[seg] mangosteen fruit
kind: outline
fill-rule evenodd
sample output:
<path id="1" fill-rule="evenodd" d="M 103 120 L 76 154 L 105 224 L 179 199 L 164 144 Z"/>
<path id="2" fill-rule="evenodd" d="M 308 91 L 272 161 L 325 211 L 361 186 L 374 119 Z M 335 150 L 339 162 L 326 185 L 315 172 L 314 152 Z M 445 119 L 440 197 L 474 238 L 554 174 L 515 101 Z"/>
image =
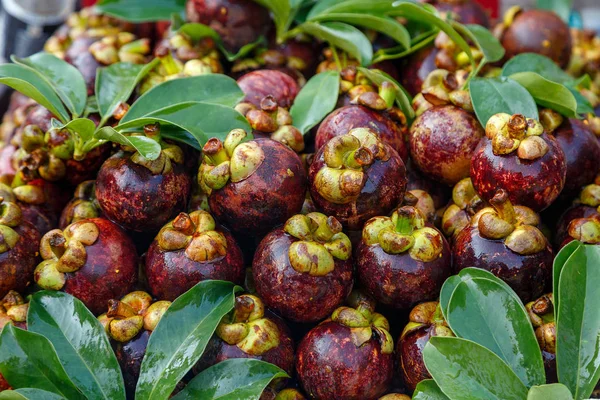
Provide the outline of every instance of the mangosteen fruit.
<path id="1" fill-rule="evenodd" d="M 162 316 L 172 303 L 168 301 L 154 301 L 148 293 L 141 291 L 135 291 L 127 294 L 119 300 L 114 299 L 108 300 L 108 311 L 98 317 L 110 339 L 114 351 L 122 371 L 125 384 L 126 393 L 128 398 L 133 398 L 150 335 L 156 327 Z"/>
<path id="2" fill-rule="evenodd" d="M 459 232 L 455 239 L 453 249 L 453 260 L 456 271 L 471 267 L 485 269 L 508 283 L 524 302 L 529 301 L 542 294 L 545 286 L 550 283 L 553 259 L 552 250 L 544 234 L 538 229 L 540 218 L 532 209 L 522 206 L 513 206 L 506 191 L 500 188 L 490 202 L 491 207 L 482 208 L 472 219 L 470 224 Z"/>
<path id="3" fill-rule="evenodd" d="M 309 170 L 309 186 L 311 197 L 318 210 L 335 217 L 349 230 L 360 231 L 367 220 L 377 215 L 388 215 L 403 199 L 407 182 L 405 166 L 398 153 L 387 144 L 374 132 L 367 128 L 355 128 L 343 135 L 333 137 L 317 152 Z"/>
<path id="4" fill-rule="evenodd" d="M 190 289 L 199 282 L 208 279 L 229 281 L 239 284 L 243 284 L 245 271 L 242 253 L 235 239 L 229 232 L 218 227 L 211 215 L 205 211 L 195 211 L 188 214 L 180 213 L 177 217 L 162 228 L 148 249 L 145 260 L 145 268 L 146 276 L 151 293 L 158 298 L 172 301 Z"/>
<path id="5" fill-rule="evenodd" d="M 96 180 L 96 198 L 105 216 L 112 221 L 129 230 L 140 232 L 155 232 L 186 207 L 188 202 L 191 188 L 191 179 L 185 168 L 184 154 L 179 146 L 165 143 L 161 143 L 162 149 L 157 159 L 151 160 L 144 157 L 138 152 L 120 151 L 108 159 L 101 167 Z M 160 142 L 160 130 L 158 125 L 149 125 L 144 128 L 146 135 Z"/>
<path id="6" fill-rule="evenodd" d="M 399 309 L 408 309 L 421 302 L 433 300 L 437 297 L 445 280 L 451 275 L 451 250 L 442 233 L 427 223 L 423 214 L 415 206 L 405 205 L 392 213 L 391 217 L 381 216 L 372 218 L 366 223 L 362 232 L 362 239 L 356 250 L 356 268 L 359 282 L 379 303 Z"/>
<path id="7" fill-rule="evenodd" d="M 438 301 L 419 304 L 412 309 L 409 315 L 409 321 L 403 330 L 397 342 L 396 349 L 396 355 L 398 372 L 409 391 L 414 391 L 418 383 L 423 380 L 431 378 L 423 359 L 423 349 L 432 336 L 441 336 L 443 337 L 454 336 L 444 319 Z"/>
<path id="8" fill-rule="evenodd" d="M 275 229 L 262 240 L 255 253 L 252 269 L 255 290 L 268 307 L 287 319 L 298 322 L 315 322 L 326 318 L 340 305 L 350 293 L 353 282 L 352 247 L 349 238 L 343 233 L 341 223 L 333 216 L 328 217 L 323 214 L 313 212 L 306 215 L 296 215 L 287 220 L 284 226 Z"/>
<path id="9" fill-rule="evenodd" d="M 285 73 L 275 70 L 257 70 L 244 75 L 237 80 L 239 86 L 245 94 L 244 102 L 250 103 L 257 107 L 261 107 L 261 103 L 264 98 L 270 95 L 275 99 L 277 106 L 288 109 L 291 107 L 300 89 L 295 80 Z"/>
<path id="10" fill-rule="evenodd" d="M 439 49 L 432 45 L 419 50 L 406 58 L 400 59 L 400 82 L 405 89 L 414 97 L 421 92 L 423 83 L 429 74 L 434 70 L 438 68 L 435 62 Z"/>
<path id="11" fill-rule="evenodd" d="M 482 139 L 474 153 L 471 163 L 471 177 L 474 188 L 483 200 L 489 202 L 499 188 L 504 190 L 512 203 L 528 207 L 538 212 L 548 207 L 560 194 L 565 184 L 567 169 L 565 154 L 555 138 L 545 133 L 542 124 L 538 121 L 519 114 L 512 115 L 501 113 L 491 117 L 486 125 L 486 138 Z"/>
<path id="12" fill-rule="evenodd" d="M 63 230 L 52 230 L 43 236 L 40 246 L 40 253 L 44 261 L 37 266 L 34 273 L 35 282 L 40 288 L 48 290 L 61 290 L 78 298 L 96 315 L 101 313 L 109 300 L 120 298 L 132 290 L 137 283 L 138 269 L 138 259 L 134 244 L 120 227 L 106 219 L 100 218 L 80 220 L 70 225 Z"/>
<path id="13" fill-rule="evenodd" d="M 301 160 L 297 154 L 288 147 L 271 139 L 259 138 L 243 142 L 247 135 L 242 129 L 235 129 L 229 133 L 224 142 L 216 138 L 210 139 L 203 148 L 203 160 L 198 173 L 199 185 L 208 194 L 211 213 L 217 220 L 236 233 L 251 236 L 260 237 L 301 210 L 306 191 L 306 176 Z"/>
<path id="14" fill-rule="evenodd" d="M 29 304 L 26 299 L 17 292 L 11 289 L 0 301 L 0 333 L 5 325 L 10 324 L 22 329 L 27 329 L 27 315 Z M 0 392 L 2 385 L 0 382 Z M 1 379 L 1 373 L 0 375 L 0 381 Z"/>
<path id="15" fill-rule="evenodd" d="M 435 0 L 428 3 L 432 4 L 440 13 L 446 13 L 451 15 L 452 19 L 464 24 L 475 24 L 490 28 L 490 18 L 487 11 L 478 3 L 474 0 Z"/>
<path id="16" fill-rule="evenodd" d="M 61 214 L 59 224 L 59 229 L 64 229 L 69 225 L 80 220 L 93 218 L 102 217 L 102 211 L 96 199 L 95 192 L 95 181 L 91 180 L 83 182 L 76 187 L 73 199 L 66 205 Z"/>
<path id="17" fill-rule="evenodd" d="M 556 335 L 555 314 L 553 293 L 548 293 L 526 304 L 526 308 L 535 332 L 542 354 L 546 376 L 546 382 L 549 384 L 558 382 L 556 363 Z"/>
<path id="18" fill-rule="evenodd" d="M 308 332 L 298 346 L 296 367 L 298 379 L 302 387 L 310 398 L 321 400 L 333 399 L 360 400 L 376 400 L 389 389 L 393 376 L 393 357 L 394 343 L 389 331 L 389 323 L 383 315 L 374 312 L 375 304 L 372 299 L 359 298 L 354 307 L 340 307 L 333 312 L 331 317 Z"/>
<path id="19" fill-rule="evenodd" d="M 442 216 L 441 227 L 447 238 L 454 238 L 464 227 L 468 226 L 473 216 L 481 209 L 485 206 L 484 202 L 480 199 L 473 186 L 470 178 L 462 178 L 454 187 L 452 191 L 452 201 L 446 208 Z"/>
<path id="20" fill-rule="evenodd" d="M 574 238 L 570 234 L 569 229 L 571 222 L 578 219 L 584 219 L 593 217 L 599 214 L 598 208 L 600 207 L 600 176 L 596 179 L 596 183 L 585 186 L 581 191 L 578 198 L 574 202 L 574 204 L 565 211 L 558 220 L 555 235 L 555 244 L 557 250 L 561 248 Z"/>
<path id="21" fill-rule="evenodd" d="M 285 371 L 291 376 L 294 370 L 294 343 L 289 331 L 283 320 L 268 312 L 260 298 L 253 295 L 245 294 L 236 297 L 233 310 L 221 320 L 203 355 L 192 371 L 198 373 L 219 362 L 233 358 L 249 358 L 261 360 L 276 365 Z"/>

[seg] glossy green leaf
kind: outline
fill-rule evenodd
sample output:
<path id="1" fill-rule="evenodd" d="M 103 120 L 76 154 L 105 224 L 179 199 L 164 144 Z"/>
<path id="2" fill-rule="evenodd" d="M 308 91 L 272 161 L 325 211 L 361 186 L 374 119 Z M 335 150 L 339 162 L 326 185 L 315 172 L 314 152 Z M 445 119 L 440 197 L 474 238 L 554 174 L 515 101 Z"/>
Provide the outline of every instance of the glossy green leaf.
<path id="1" fill-rule="evenodd" d="M 282 378 L 289 378 L 286 372 L 274 365 L 259 360 L 238 358 L 225 360 L 203 371 L 190 381 L 182 391 L 175 396 L 173 400 L 213 399 L 234 400 L 241 399 L 248 400 L 258 400 L 266 387 L 273 379 Z"/>
<path id="2" fill-rule="evenodd" d="M 383 16 L 366 14 L 344 13 L 328 13 L 314 17 L 312 21 L 319 22 L 338 21 L 383 33 L 396 41 L 404 47 L 408 49 L 410 46 L 410 35 L 404 26 L 392 18 Z"/>
<path id="3" fill-rule="evenodd" d="M 313 76 L 304 86 L 298 94 L 290 111 L 294 126 L 304 134 L 319 123 L 334 109 L 338 99 L 340 80 L 340 75 L 338 71 L 326 71 Z"/>
<path id="4" fill-rule="evenodd" d="M 289 27 L 290 19 L 290 15 L 292 11 L 291 5 L 289 0 L 252 0 L 259 4 L 271 11 L 273 19 L 276 29 L 276 34 L 278 38 L 284 37 L 285 30 Z"/>
<path id="5" fill-rule="evenodd" d="M 95 399 L 99 400 L 104 399 L 110 400 L 125 399 L 125 392 L 120 367 L 111 347 L 102 325 L 80 300 L 66 293 L 51 291 L 44 291 L 35 293 L 30 302 L 28 314 L 28 330 L 43 335 L 54 345 L 59 358 L 67 373 L 75 384 L 89 400 Z"/>
<path id="6" fill-rule="evenodd" d="M 367 37 L 359 30 L 351 25 L 340 22 L 327 22 L 321 23 L 307 22 L 297 27 L 302 31 L 317 38 L 327 42 L 331 45 L 346 51 L 349 55 L 357 59 L 363 65 L 370 65 L 373 54 L 372 45 Z"/>
<path id="7" fill-rule="evenodd" d="M 508 364 L 523 383 L 527 386 L 544 384 L 546 380 L 541 352 L 525 307 L 511 289 L 492 280 L 481 278 L 475 278 L 461 281 L 453 291 L 448 308 L 447 322 L 457 337 L 468 339 L 481 345 L 492 351 Z"/>
<path id="8" fill-rule="evenodd" d="M 553 384 L 547 384 L 538 386 L 534 386 L 530 388 L 528 393 L 527 400 L 573 400 L 573 396 L 569 390 L 565 385 L 558 383 Z"/>
<path id="9" fill-rule="evenodd" d="M 75 118 L 83 114 L 86 105 L 87 97 L 87 91 L 86 84 L 82 75 L 74 66 L 48 53 L 38 53 L 26 58 L 10 57 L 14 62 L 32 68 L 41 74 L 53 88 L 64 104 Z"/>
<path id="10" fill-rule="evenodd" d="M 17 328 L 10 324 L 4 327 L 0 335 L 0 372 L 13 388 L 34 388 L 49 391 L 70 399 L 76 400 L 85 398 L 72 383 L 59 360 L 54 347 L 44 336 Z"/>
<path id="11" fill-rule="evenodd" d="M 536 102 L 540 106 L 549 108 L 554 110 L 566 117 L 573 118 L 577 118 L 577 101 L 570 91 L 565 86 L 546 79 L 540 75 L 534 72 L 520 72 L 510 76 L 510 78 L 517 82 L 527 89 Z"/>
<path id="12" fill-rule="evenodd" d="M 359 67 L 358 70 L 368 78 L 372 82 L 379 86 L 381 86 L 385 80 L 393 85 L 395 93 L 395 102 L 398 108 L 404 113 L 410 123 L 415 118 L 415 114 L 411 104 L 412 100 L 410 94 L 394 79 L 386 73 L 377 69 L 370 69 Z"/>
<path id="13" fill-rule="evenodd" d="M 203 150 L 196 138 L 188 132 L 179 128 L 175 126 L 167 125 L 161 125 L 161 136 L 164 138 L 174 140 L 178 142 L 183 143 L 192 147 L 198 150 Z"/>
<path id="14" fill-rule="evenodd" d="M 439 387 L 450 399 L 471 400 L 479 399 L 484 400 L 524 400 L 527 395 L 527 388 L 507 365 L 495 354 L 481 345 L 464 339 L 451 337 L 432 337 L 424 348 L 423 353 L 425 365 Z"/>
<path id="15" fill-rule="evenodd" d="M 589 398 L 600 377 L 600 255 L 600 246 L 594 245 L 581 245 L 573 252 L 564 265 L 560 274 L 558 291 L 560 299 L 556 324 L 557 338 L 556 344 L 557 364 L 557 370 L 559 381 L 567 386 L 576 400 Z"/>
<path id="16" fill-rule="evenodd" d="M 145 65 L 138 65 L 130 63 L 120 62 L 107 67 L 99 68 L 97 72 L 95 91 L 100 114 L 102 118 L 101 126 L 112 116 L 121 103 L 128 101 L 135 88 L 144 76 L 158 64 L 159 60 L 156 59 L 150 63 Z"/>
<path id="17" fill-rule="evenodd" d="M 162 400 L 167 398 L 173 391 L 176 385 L 200 358 L 209 340 L 223 316 L 233 309 L 235 294 L 238 288 L 230 282 L 218 281 L 203 281 L 175 300 L 163 316 L 150 338 L 142 365 L 136 392 L 136 398 L 150 400 Z"/>
<path id="18" fill-rule="evenodd" d="M 550 10 L 554 12 L 561 17 L 562 20 L 568 23 L 571 12 L 573 5 L 573 0 L 537 0 L 536 3 L 537 8 Z"/>
<path id="19" fill-rule="evenodd" d="M 69 400 L 57 394 L 43 390 L 31 388 L 23 388 L 25 389 L 10 390 L 0 391 L 0 400 Z"/>
<path id="20" fill-rule="evenodd" d="M 564 84 L 573 80 L 573 77 L 564 71 L 548 57 L 535 53 L 524 53 L 516 56 L 507 61 L 503 67 L 502 72 L 502 76 L 508 77 L 519 72 L 534 72 L 542 76 L 551 81 Z"/>
<path id="21" fill-rule="evenodd" d="M 450 400 L 441 390 L 433 379 L 427 379 L 418 383 L 412 396 L 412 400 Z"/>
<path id="22" fill-rule="evenodd" d="M 360 0 L 336 0 L 330 1 L 324 0 L 320 0 L 311 10 L 308 16 L 308 20 L 315 20 L 319 16 L 336 13 L 374 14 L 381 15 L 385 14 L 393 10 L 392 3 L 390 0 L 372 0 L 368 1 Z"/>
<path id="23" fill-rule="evenodd" d="M 474 110 L 481 125 L 485 126 L 490 117 L 498 113 L 521 114 L 529 118 L 539 119 L 537 106 L 533 98 L 525 88 L 515 81 L 509 78 L 504 77 L 494 78 L 479 78 L 473 77 L 469 84 L 469 89 Z"/>
<path id="24" fill-rule="evenodd" d="M 185 8 L 186 0 L 100 0 L 96 7 L 103 13 L 124 20 L 138 23 L 143 22 L 166 21 L 170 20 L 172 14 L 184 14 Z"/>
<path id="25" fill-rule="evenodd" d="M 553 263 L 553 292 L 555 316 L 555 320 L 559 319 L 558 318 L 558 314 L 560 299 L 559 291 L 559 287 L 560 275 L 566 263 L 577 249 L 584 245 L 578 241 L 571 241 L 561 249 L 555 257 Z"/>
<path id="26" fill-rule="evenodd" d="M 96 127 L 95 123 L 89 119 L 85 118 L 78 118 L 71 121 L 65 125 L 61 124 L 60 129 L 67 129 L 78 133 L 82 141 L 85 142 L 93 138 Z"/>
<path id="27" fill-rule="evenodd" d="M 244 98 L 244 94 L 237 84 L 235 80 L 225 75 L 219 74 L 206 75 L 170 80 L 162 83 L 156 86 L 147 92 L 135 101 L 125 116 L 120 122 L 122 124 L 132 120 L 146 116 L 152 113 L 179 103 L 190 102 L 202 102 L 215 104 L 219 104 L 224 106 L 233 107 Z"/>
<path id="28" fill-rule="evenodd" d="M 202 147 L 211 138 L 216 137 L 223 140 L 230 131 L 234 129 L 242 129 L 247 132 L 251 132 L 251 127 L 245 118 L 239 113 L 235 109 L 221 105 L 198 102 L 190 102 L 186 103 L 182 103 L 161 109 L 144 117 L 133 120 L 118 126 L 119 129 L 128 129 L 158 122 L 162 124 L 168 124 L 176 126 L 188 132 L 194 136 Z"/>
<path id="29" fill-rule="evenodd" d="M 47 109 L 64 123 L 68 121 L 70 117 L 59 96 L 48 82 L 37 72 L 28 67 L 15 64 L 5 64 L 0 66 L 0 84 L 4 84 L 32 99 Z"/>
<path id="30" fill-rule="evenodd" d="M 141 155 L 150 160 L 154 160 L 159 157 L 161 150 L 160 144 L 153 139 L 143 136 L 127 136 L 117 131 L 111 127 L 107 126 L 102 128 L 95 133 L 95 139 L 104 140 L 135 148 Z"/>
<path id="31" fill-rule="evenodd" d="M 477 46 L 482 52 L 487 62 L 495 62 L 500 60 L 504 57 L 505 51 L 502 45 L 496 37 L 486 28 L 480 25 L 472 24 L 464 25 L 467 32 L 463 30 L 458 30 L 462 33 L 463 32 L 468 33 L 468 37 L 472 39 Z"/>
<path id="32" fill-rule="evenodd" d="M 566 88 L 571 92 L 575 99 L 577 103 L 577 111 L 576 109 L 577 114 L 582 114 L 593 113 L 595 112 L 593 107 L 587 98 L 584 97 L 579 91 L 579 90 L 573 87 L 568 84 L 565 84 Z"/>

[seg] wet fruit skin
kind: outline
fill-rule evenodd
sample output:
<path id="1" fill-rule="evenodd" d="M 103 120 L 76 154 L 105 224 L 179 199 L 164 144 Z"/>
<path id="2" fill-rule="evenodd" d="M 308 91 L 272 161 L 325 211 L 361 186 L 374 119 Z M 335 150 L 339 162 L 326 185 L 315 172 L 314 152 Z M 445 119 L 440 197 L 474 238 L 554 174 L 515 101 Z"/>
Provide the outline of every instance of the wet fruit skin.
<path id="1" fill-rule="evenodd" d="M 426 177 L 416 168 L 412 162 L 410 162 L 406 165 L 408 181 L 406 191 L 417 190 L 422 190 L 428 193 L 433 199 L 435 208 L 438 209 L 442 208 L 446 206 L 451 197 L 451 190 L 446 186 L 438 183 Z"/>
<path id="2" fill-rule="evenodd" d="M 251 0 L 188 0 L 186 6 L 186 15 L 188 21 L 208 25 L 220 35 L 229 51 L 235 52 L 245 45 L 256 41 L 261 35 L 265 35 L 272 26 L 268 11 L 264 8 Z"/>
<path id="3" fill-rule="evenodd" d="M 289 109 L 292 105 L 300 89 L 296 81 L 288 75 L 280 71 L 274 70 L 257 70 L 244 75 L 237 80 L 238 85 L 246 95 L 243 101 L 248 102 L 260 108 L 261 100 L 271 94 L 275 99 L 280 107 Z"/>
<path id="4" fill-rule="evenodd" d="M 133 398 L 138 380 L 142 362 L 146 351 L 147 345 L 151 332 L 143 329 L 135 338 L 125 343 L 111 341 L 114 351 L 120 366 L 123 373 L 123 378 L 125 383 L 125 387 L 127 398 Z"/>
<path id="5" fill-rule="evenodd" d="M 347 105 L 332 112 L 321 123 L 315 137 L 315 149 L 320 149 L 330 140 L 334 137 L 346 134 L 352 129 L 357 128 L 368 128 L 378 135 L 384 142 L 388 144 L 399 154 L 403 161 L 408 160 L 408 150 L 404 140 L 404 135 L 399 126 L 383 113 L 376 111 L 364 106 L 358 105 Z"/>
<path id="6" fill-rule="evenodd" d="M 92 221 L 98 228 L 100 233 L 98 238 L 93 245 L 85 247 L 87 255 L 86 263 L 81 269 L 74 273 L 66 273 L 66 282 L 62 290 L 78 298 L 96 315 L 106 310 L 106 305 L 110 299 L 117 299 L 134 290 L 135 284 L 137 283 L 138 259 L 134 244 L 121 228 L 105 219 L 99 217 L 83 221 Z"/>
<path id="7" fill-rule="evenodd" d="M 41 239 L 40 233 L 28 222 L 22 221 L 19 226 L 12 228 L 18 233 L 20 237 L 16 245 L 10 250 L 0 254 L 0 300 L 11 290 L 23 293 L 33 280 L 33 272 L 39 260 L 38 256 L 40 239 Z"/>
<path id="8" fill-rule="evenodd" d="M 453 248 L 453 259 L 455 272 L 471 267 L 485 269 L 505 281 L 519 296 L 525 302 L 532 300 L 540 296 L 544 291 L 544 287 L 550 283 L 553 259 L 553 253 L 548 243 L 543 251 L 530 255 L 520 255 L 507 248 L 503 240 L 492 240 L 481 237 L 477 227 L 467 226 L 457 235 Z"/>
<path id="9" fill-rule="evenodd" d="M 421 92 L 423 82 L 430 73 L 437 68 L 435 62 L 436 57 L 439 50 L 432 45 L 431 46 L 423 48 L 412 55 L 400 61 L 400 82 L 405 89 L 413 96 L 415 96 Z"/>
<path id="10" fill-rule="evenodd" d="M 253 263 L 253 271 L 254 283 L 258 294 L 269 308 L 294 321 L 309 322 L 315 322 L 323 319 L 330 315 L 350 293 L 353 283 L 352 273 L 353 267 L 351 258 L 345 261 L 335 258 L 335 270 L 324 276 L 311 276 L 310 274 L 297 272 L 290 263 L 288 252 L 290 245 L 299 240 L 284 232 L 283 228 L 278 228 L 267 235 L 261 242 L 256 251 Z M 308 305 L 307 299 L 312 299 Z"/>
<path id="11" fill-rule="evenodd" d="M 191 180 L 183 165 L 172 162 L 173 169 L 170 173 L 153 175 L 149 169 L 132 161 L 129 153 L 119 152 L 111 157 L 102 165 L 96 180 L 96 196 L 105 216 L 127 229 L 138 231 L 157 231 L 187 205 L 191 187 Z"/>
<path id="12" fill-rule="evenodd" d="M 550 58 L 558 64 L 562 69 L 568 65 L 571 54 L 572 47 L 571 38 L 568 26 L 553 12 L 539 9 L 533 9 L 517 14 L 512 23 L 506 30 L 501 39 L 501 44 L 506 50 L 506 59 L 509 59 L 519 54 L 531 52 L 541 54 Z"/>
<path id="13" fill-rule="evenodd" d="M 554 238 L 555 249 L 558 251 L 561 248 L 566 244 L 572 240 L 568 232 L 568 227 L 571 221 L 581 218 L 588 218 L 598 214 L 597 208 L 582 204 L 578 204 L 567 209 L 560 217 L 557 223 Z"/>
<path id="14" fill-rule="evenodd" d="M 393 375 L 393 354 L 382 354 L 381 346 L 377 340 L 370 340 L 357 348 L 350 338 L 350 328 L 339 323 L 331 321 L 327 321 L 312 329 L 305 337 L 298 346 L 296 368 L 300 380 L 305 392 L 312 398 L 322 400 L 333 399 L 356 400 L 374 400 L 385 393 L 391 383 Z"/>
<path id="15" fill-rule="evenodd" d="M 464 24 L 477 24 L 489 28 L 490 26 L 490 19 L 485 9 L 474 0 L 458 1 L 460 2 L 439 0 L 432 3 L 437 10 L 443 13 L 443 12 L 455 14 L 458 16 L 458 21 Z"/>
<path id="16" fill-rule="evenodd" d="M 172 301 L 201 281 L 208 279 L 230 281 L 241 285 L 244 280 L 244 265 L 242 252 L 232 235 L 227 231 L 220 229 L 218 231 L 227 239 L 227 254 L 212 261 L 196 262 L 187 257 L 184 249 L 173 251 L 162 251 L 156 239 L 151 244 L 146 255 L 145 270 L 151 293 L 157 298 Z"/>
<path id="17" fill-rule="evenodd" d="M 566 175 L 566 162 L 564 153 L 554 137 L 543 133 L 540 137 L 545 140 L 549 148 L 548 152 L 540 158 L 531 161 L 519 159 L 516 154 L 500 155 L 494 155 L 490 139 L 483 139 L 477 147 L 471 163 L 471 176 L 475 189 L 483 200 L 488 201 L 492 198 L 498 189 L 504 189 L 508 193 L 510 201 L 514 204 L 526 206 L 538 212 L 546 208 L 557 198 L 564 186 Z"/>
<path id="18" fill-rule="evenodd" d="M 65 181 L 70 185 L 75 186 L 86 180 L 94 179 L 99 169 L 111 153 L 111 145 L 107 143 L 94 149 L 87 153 L 83 160 L 77 161 L 73 159 L 66 160 L 66 170 Z"/>
<path id="19" fill-rule="evenodd" d="M 391 153 L 390 159 L 384 162 L 377 159 L 369 166 L 364 169 L 366 181 L 356 201 L 344 204 L 337 204 L 328 201 L 320 195 L 314 184 L 315 178 L 319 170 L 326 165 L 324 161 L 323 147 L 317 152 L 309 170 L 310 193 L 317 209 L 327 215 L 334 215 L 346 229 L 355 231 L 362 229 L 364 222 L 377 215 L 387 215 L 399 204 L 404 195 L 406 188 L 406 169 L 401 159 L 393 149 L 387 148 Z"/>
<path id="20" fill-rule="evenodd" d="M 444 282 L 451 274 L 451 252 L 449 244 L 444 237 L 440 235 L 443 241 L 443 250 L 439 258 L 430 262 L 425 262 L 413 259 L 407 252 L 396 254 L 388 254 L 378 245 L 367 245 L 363 239 L 358 246 L 355 255 L 358 278 L 361 283 L 376 300 L 380 303 L 392 306 L 399 309 L 409 309 L 418 303 L 436 299 Z"/>
<path id="21" fill-rule="evenodd" d="M 396 357 L 399 358 L 398 367 L 399 375 L 401 375 L 404 383 L 409 391 L 414 391 L 418 383 L 425 379 L 432 379 L 423 361 L 423 349 L 432 336 L 435 329 L 433 325 L 424 325 L 407 333 L 398 340 L 396 347 Z"/>
<path id="22" fill-rule="evenodd" d="M 84 78 L 88 92 L 88 96 L 94 95 L 95 90 L 95 82 L 97 69 L 102 66 L 89 51 L 89 47 L 99 39 L 97 38 L 82 36 L 75 39 L 65 54 L 65 61 L 66 61 L 74 66 L 80 71 Z"/>
<path id="23" fill-rule="evenodd" d="M 600 170 L 600 144 L 593 133 L 583 121 L 572 119 L 566 119 L 561 126 L 553 132 L 553 135 L 564 152 L 567 166 L 567 171 L 565 185 L 561 194 L 568 196 L 574 195 L 584 186 L 592 182 Z"/>
<path id="24" fill-rule="evenodd" d="M 257 170 L 244 180 L 237 182 L 228 182 L 223 188 L 213 191 L 209 197 L 209 203 L 211 212 L 216 219 L 237 233 L 255 236 L 264 235 L 274 227 L 285 222 L 289 218 L 300 211 L 305 198 L 306 186 L 306 175 L 300 159 L 296 153 L 288 147 L 270 139 L 263 139 L 259 138 L 254 140 L 264 152 L 264 160 Z"/>

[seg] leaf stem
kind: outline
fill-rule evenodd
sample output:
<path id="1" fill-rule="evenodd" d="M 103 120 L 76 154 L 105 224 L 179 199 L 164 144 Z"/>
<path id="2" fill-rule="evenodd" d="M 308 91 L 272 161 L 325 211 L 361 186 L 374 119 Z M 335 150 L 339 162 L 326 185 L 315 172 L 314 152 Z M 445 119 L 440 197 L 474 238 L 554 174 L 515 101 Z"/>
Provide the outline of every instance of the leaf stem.
<path id="1" fill-rule="evenodd" d="M 333 44 L 329 43 L 335 62 L 340 72 L 343 68 L 338 55 L 336 47 Z"/>

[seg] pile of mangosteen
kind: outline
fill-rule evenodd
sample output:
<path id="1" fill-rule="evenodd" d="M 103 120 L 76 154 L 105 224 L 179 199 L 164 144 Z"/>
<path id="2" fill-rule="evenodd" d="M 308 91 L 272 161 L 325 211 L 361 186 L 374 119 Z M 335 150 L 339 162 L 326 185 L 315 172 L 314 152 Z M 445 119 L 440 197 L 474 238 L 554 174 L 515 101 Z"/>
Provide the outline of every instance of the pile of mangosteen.
<path id="1" fill-rule="evenodd" d="M 242 286 L 232 311 L 220 322 L 193 374 L 229 358 L 255 358 L 280 366 L 291 378 L 269 386 L 260 399 L 385 400 L 408 399 L 419 382 L 430 377 L 421 355 L 431 336 L 453 336 L 437 304 L 445 279 L 467 267 L 483 268 L 506 282 L 528 306 L 535 329 L 543 329 L 552 289 L 552 267 L 555 254 L 571 240 L 600 245 L 600 112 L 600 55 L 600 39 L 590 32 L 572 29 L 550 10 L 512 8 L 496 22 L 473 0 L 437 0 L 414 6 L 440 20 L 478 29 L 429 32 L 418 17 L 390 13 L 389 20 L 420 41 L 407 49 L 386 27 L 364 26 L 340 11 L 311 23 L 310 15 L 326 15 L 327 6 L 302 7 L 281 35 L 281 16 L 252 0 L 188 0 L 180 18 L 166 23 L 133 23 L 100 8 L 85 8 L 72 15 L 46 44 L 43 54 L 81 73 L 87 98 L 84 114 L 61 116 L 61 110 L 27 97 L 32 91 L 14 92 L 0 128 L 0 328 L 8 324 L 27 329 L 27 297 L 38 290 L 63 291 L 81 300 L 104 326 L 122 369 L 128 396 L 133 398 L 148 339 L 170 304 L 201 281 L 224 280 Z M 197 112 L 189 123 L 212 127 L 202 138 L 164 119 L 150 118 L 135 128 L 127 114 L 139 103 L 165 102 L 153 93 L 176 81 L 225 74 L 243 95 L 232 104 L 215 106 L 207 115 Z M 571 112 L 538 102 L 533 109 L 492 97 L 475 97 L 474 81 L 507 82 L 503 74 L 523 56 L 533 59 L 532 71 L 570 74 L 582 108 Z M 133 91 L 107 112 L 99 101 L 108 69 L 124 64 L 143 69 Z M 336 38 L 335 24 L 345 24 L 369 42 L 370 58 Z M 477 33 L 486 35 L 504 51 L 495 61 L 481 45 Z M 17 65 L 40 66 L 34 57 Z M 197 34 L 197 26 L 207 27 L 210 34 Z M 91 128 L 76 124 L 84 116 Z M 10 387 L 0 376 L 0 391 Z M 545 355 L 553 352 L 540 342 Z"/>

